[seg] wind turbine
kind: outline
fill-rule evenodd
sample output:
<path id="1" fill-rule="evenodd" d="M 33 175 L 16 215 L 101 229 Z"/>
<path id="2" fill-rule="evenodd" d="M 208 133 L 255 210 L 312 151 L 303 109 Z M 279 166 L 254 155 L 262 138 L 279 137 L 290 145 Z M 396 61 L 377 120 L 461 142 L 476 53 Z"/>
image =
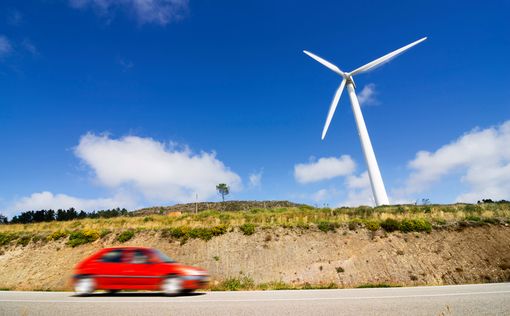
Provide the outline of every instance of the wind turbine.
<path id="1" fill-rule="evenodd" d="M 389 205 L 389 201 L 369 136 L 355 91 L 355 84 L 352 76 L 374 69 L 379 66 L 414 46 L 424 41 L 428 38 L 425 37 L 381 57 L 350 72 L 344 72 L 335 65 L 312 53 L 305 50 L 303 52 L 320 63 L 341 76 L 343 79 L 333 98 L 322 133 L 322 140 L 324 139 L 339 101 L 340 97 L 345 86 L 347 86 L 348 91 L 363 151 L 367 165 L 372 190 L 375 200 L 376 206 L 385 205 Z"/>

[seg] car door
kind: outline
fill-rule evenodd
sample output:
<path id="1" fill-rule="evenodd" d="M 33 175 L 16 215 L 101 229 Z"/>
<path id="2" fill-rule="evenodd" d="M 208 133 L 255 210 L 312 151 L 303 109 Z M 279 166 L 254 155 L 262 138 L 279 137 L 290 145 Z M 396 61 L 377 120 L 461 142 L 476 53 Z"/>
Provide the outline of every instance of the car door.
<path id="1" fill-rule="evenodd" d="M 98 264 L 96 272 L 96 281 L 99 288 L 111 289 L 116 288 L 121 288 L 122 282 L 122 271 L 125 270 L 123 266 L 125 266 L 125 249 L 112 249 L 101 256 L 98 260 Z"/>
<path id="2" fill-rule="evenodd" d="M 131 249 L 128 258 L 128 262 L 125 270 L 126 280 L 129 280 L 130 288 L 142 289 L 146 289 L 148 290 L 157 288 L 161 280 L 157 267 L 158 265 L 152 258 L 152 253 L 147 249 Z"/>

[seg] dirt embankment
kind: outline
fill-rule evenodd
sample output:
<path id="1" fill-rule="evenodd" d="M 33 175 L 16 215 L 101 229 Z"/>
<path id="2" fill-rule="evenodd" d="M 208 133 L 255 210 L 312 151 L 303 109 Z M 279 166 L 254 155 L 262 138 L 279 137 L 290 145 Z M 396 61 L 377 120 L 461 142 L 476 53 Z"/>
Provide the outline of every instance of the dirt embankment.
<path id="1" fill-rule="evenodd" d="M 200 266 L 210 271 L 213 280 L 218 281 L 231 277 L 248 276 L 258 283 L 280 281 L 290 284 L 323 284 L 334 283 L 342 287 L 355 287 L 366 284 L 386 283 L 397 285 L 432 285 L 510 281 L 510 226 L 491 226 L 469 227 L 459 230 L 435 230 L 431 233 L 385 233 L 381 231 L 374 233 L 364 229 L 354 231 L 343 229 L 327 233 L 316 231 L 278 228 L 270 230 L 259 230 L 251 236 L 246 236 L 239 232 L 230 232 L 207 241 L 196 239 L 190 240 L 182 245 L 177 241 L 163 239 L 158 233 L 145 232 L 137 234 L 134 238 L 123 244 L 118 243 L 113 237 L 98 240 L 93 243 L 71 248 L 61 241 L 31 243 L 25 247 L 14 245 L 0 250 L 0 288 L 16 290 L 57 290 L 70 289 L 69 279 L 74 265 L 100 248 L 121 245 L 155 247 L 162 250 L 180 262 Z"/>

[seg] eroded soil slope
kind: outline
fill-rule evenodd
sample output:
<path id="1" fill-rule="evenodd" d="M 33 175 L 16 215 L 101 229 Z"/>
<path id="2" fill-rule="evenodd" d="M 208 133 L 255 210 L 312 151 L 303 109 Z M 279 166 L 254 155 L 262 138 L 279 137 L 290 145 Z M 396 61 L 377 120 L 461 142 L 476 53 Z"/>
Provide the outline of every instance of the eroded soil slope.
<path id="1" fill-rule="evenodd" d="M 237 231 L 227 233 L 207 241 L 196 239 L 190 240 L 182 245 L 179 241 L 162 238 L 159 233 L 143 232 L 122 245 L 113 238 L 100 239 L 92 243 L 72 248 L 61 241 L 31 243 L 26 246 L 10 246 L 0 251 L 0 288 L 15 290 L 57 290 L 70 289 L 69 279 L 74 265 L 85 257 L 104 247 L 117 246 L 142 246 L 159 248 L 180 262 L 200 266 L 210 271 L 213 281 L 220 281 L 229 277 L 249 276 L 257 283 L 280 281 L 290 284 L 326 284 L 332 282 L 345 287 L 354 287 L 366 284 L 385 283 L 397 285 L 430 285 L 510 281 L 510 227 L 501 225 L 491 225 L 458 229 L 435 230 L 431 233 L 385 233 L 381 231 L 374 233 L 364 229 L 353 230 L 343 229 L 326 233 L 319 231 L 280 228 L 260 230 L 248 237 Z"/>

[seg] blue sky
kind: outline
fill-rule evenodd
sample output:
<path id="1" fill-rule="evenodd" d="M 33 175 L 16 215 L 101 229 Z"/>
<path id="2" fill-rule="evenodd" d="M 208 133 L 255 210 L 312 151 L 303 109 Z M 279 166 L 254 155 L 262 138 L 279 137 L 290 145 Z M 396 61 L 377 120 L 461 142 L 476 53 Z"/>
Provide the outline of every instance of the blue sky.
<path id="1" fill-rule="evenodd" d="M 356 77 L 357 92 L 364 95 L 362 108 L 390 200 L 395 203 L 427 198 L 436 203 L 477 200 L 481 198 L 510 199 L 510 91 L 509 87 L 510 26 L 508 2 L 470 3 L 443 1 L 422 3 L 355 1 L 190 1 L 138 0 L 6 1 L 0 5 L 0 212 L 11 215 L 21 210 L 74 205 L 89 210 L 116 206 L 132 208 L 190 201 L 199 193 L 199 200 L 220 200 L 214 189 L 215 182 L 226 181 L 234 188 L 229 199 L 282 199 L 328 206 L 371 204 L 371 195 L 364 172 L 366 168 L 348 99 L 344 94 L 324 142 L 320 138 L 327 110 L 341 78 L 302 53 L 305 48 L 349 71 L 426 35 L 429 39 L 376 70 Z M 304 180 L 297 172 L 299 164 L 316 175 Z"/>

